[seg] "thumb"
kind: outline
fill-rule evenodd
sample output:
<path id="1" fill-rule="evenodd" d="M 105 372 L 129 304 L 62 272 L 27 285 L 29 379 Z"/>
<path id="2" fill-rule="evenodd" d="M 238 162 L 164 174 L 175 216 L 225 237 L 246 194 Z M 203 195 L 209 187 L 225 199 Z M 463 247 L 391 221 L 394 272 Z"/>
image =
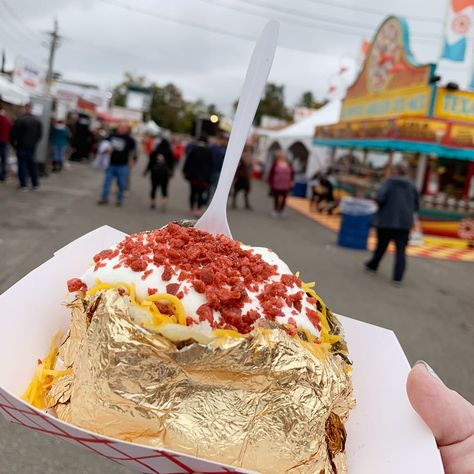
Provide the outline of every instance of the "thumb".
<path id="1" fill-rule="evenodd" d="M 439 447 L 445 446 L 464 441 L 474 434 L 474 407 L 456 392 L 448 388 L 434 373 L 431 368 L 423 363 L 417 363 L 410 372 L 407 381 L 407 391 L 409 400 L 413 407 L 429 427 L 433 434 Z"/>

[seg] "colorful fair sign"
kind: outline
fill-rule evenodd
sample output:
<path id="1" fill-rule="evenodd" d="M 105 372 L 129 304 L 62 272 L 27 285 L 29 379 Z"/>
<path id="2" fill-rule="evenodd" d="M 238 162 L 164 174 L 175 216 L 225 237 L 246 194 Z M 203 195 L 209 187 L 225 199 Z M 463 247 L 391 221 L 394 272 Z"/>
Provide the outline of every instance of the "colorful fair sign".
<path id="1" fill-rule="evenodd" d="M 39 93 L 43 92 L 45 84 L 46 75 L 45 71 L 22 58 L 17 58 L 15 62 L 15 66 L 13 78 L 14 83 L 28 90 Z"/>
<path id="2" fill-rule="evenodd" d="M 435 117 L 468 122 L 474 122 L 474 96 L 473 92 L 454 90 L 441 89 L 437 89 L 434 110 L 434 115 Z"/>
<path id="3" fill-rule="evenodd" d="M 342 107 L 341 120 L 346 121 L 378 118 L 391 118 L 403 115 L 420 116 L 426 116 L 429 112 L 432 89 L 429 82 L 434 70 L 434 64 L 417 65 L 414 60 L 409 49 L 408 30 L 406 22 L 402 19 L 391 16 L 383 23 L 377 32 L 372 42 L 365 62 L 361 72 L 353 85 L 349 88 Z"/>
<path id="4" fill-rule="evenodd" d="M 469 43 L 472 36 L 472 25 L 474 17 L 474 0 L 449 0 L 449 7 L 446 20 L 442 54 L 440 58 L 455 62 L 462 63 L 466 60 Z"/>

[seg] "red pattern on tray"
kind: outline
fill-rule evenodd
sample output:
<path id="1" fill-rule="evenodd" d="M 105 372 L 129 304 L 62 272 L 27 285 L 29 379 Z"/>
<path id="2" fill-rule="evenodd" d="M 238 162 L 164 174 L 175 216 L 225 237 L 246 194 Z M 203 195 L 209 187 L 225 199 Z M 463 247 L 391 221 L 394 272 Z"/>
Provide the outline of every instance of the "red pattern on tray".
<path id="1" fill-rule="evenodd" d="M 149 447 L 135 445 L 109 439 L 87 432 L 66 424 L 37 410 L 0 388 L 0 413 L 8 420 L 39 432 L 54 436 L 58 438 L 87 449 L 109 460 L 120 464 L 130 469 L 146 474 L 215 474 L 242 473 L 247 471 L 222 466 L 214 463 L 196 459 L 191 457 Z"/>

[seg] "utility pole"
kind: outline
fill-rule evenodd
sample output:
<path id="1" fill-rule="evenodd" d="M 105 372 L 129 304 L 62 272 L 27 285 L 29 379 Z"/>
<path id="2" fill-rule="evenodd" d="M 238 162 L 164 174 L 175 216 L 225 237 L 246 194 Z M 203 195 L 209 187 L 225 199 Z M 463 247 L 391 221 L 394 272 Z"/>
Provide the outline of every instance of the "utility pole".
<path id="1" fill-rule="evenodd" d="M 47 92 L 49 92 L 53 80 L 54 70 L 53 72 L 54 63 L 54 59 L 56 51 L 60 44 L 60 40 L 61 38 L 58 32 L 58 22 L 55 17 L 53 31 L 47 33 L 50 37 L 49 44 L 49 49 L 48 66 L 46 78 L 46 82 Z"/>
<path id="2" fill-rule="evenodd" d="M 6 56 L 5 49 L 2 50 L 1 64 L 1 68 L 0 73 L 4 74 L 5 72 L 6 60 Z"/>

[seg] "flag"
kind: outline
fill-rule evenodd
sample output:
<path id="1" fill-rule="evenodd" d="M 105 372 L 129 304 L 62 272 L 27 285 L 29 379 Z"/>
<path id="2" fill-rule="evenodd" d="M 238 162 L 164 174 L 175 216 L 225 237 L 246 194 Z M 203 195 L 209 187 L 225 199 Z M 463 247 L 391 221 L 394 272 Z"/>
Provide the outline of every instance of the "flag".
<path id="1" fill-rule="evenodd" d="M 469 46 L 474 17 L 474 0 L 449 0 L 449 7 L 446 22 L 441 58 L 455 62 L 463 63 L 466 60 L 467 52 Z"/>

